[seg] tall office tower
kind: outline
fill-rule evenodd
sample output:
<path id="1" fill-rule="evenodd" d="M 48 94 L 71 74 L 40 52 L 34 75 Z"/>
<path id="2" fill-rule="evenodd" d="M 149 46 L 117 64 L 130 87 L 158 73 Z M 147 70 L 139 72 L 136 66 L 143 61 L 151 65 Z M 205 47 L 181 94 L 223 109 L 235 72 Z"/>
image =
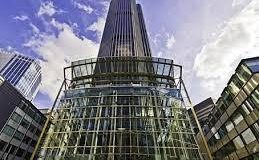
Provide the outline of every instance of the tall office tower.
<path id="1" fill-rule="evenodd" d="M 89 59 L 76 61 L 64 70 L 64 82 L 61 88 L 54 106 L 53 121 L 54 125 L 50 128 L 48 136 L 45 139 L 41 151 L 41 155 L 42 159 L 77 159 L 100 160 L 142 160 L 146 159 L 155 160 L 159 160 L 200 159 L 199 149 L 195 140 L 186 108 L 184 88 L 182 84 L 182 67 L 178 65 L 174 64 L 172 60 L 159 58 L 152 58 L 149 45 L 142 12 L 140 5 L 137 6 L 135 0 L 112 0 L 110 6 L 101 44 L 98 58 Z"/>
<path id="2" fill-rule="evenodd" d="M 148 37 L 146 31 L 143 17 L 141 7 L 139 4 L 137 7 L 135 0 L 112 0 L 110 6 L 103 35 L 98 56 L 98 57 L 117 56 L 137 56 L 141 57 L 146 56 L 151 56 L 148 40 Z"/>
<path id="3" fill-rule="evenodd" d="M 13 53 L 11 53 L 1 49 L 0 52 L 0 75 L 1 75 L 15 87 L 19 90 L 22 95 L 29 100 L 32 100 L 36 95 L 38 91 L 40 83 L 41 83 L 41 68 L 39 64 L 34 60 L 28 57 L 21 55 Z"/>
<path id="4" fill-rule="evenodd" d="M 216 159 L 251 159 L 255 160 L 259 158 L 259 57 L 255 57 L 253 58 L 243 59 L 238 66 L 235 72 L 230 79 L 227 85 L 224 89 L 220 97 L 217 101 L 212 111 L 208 118 L 209 118 L 208 122 L 209 130 L 205 132 L 206 136 L 212 155 Z"/>

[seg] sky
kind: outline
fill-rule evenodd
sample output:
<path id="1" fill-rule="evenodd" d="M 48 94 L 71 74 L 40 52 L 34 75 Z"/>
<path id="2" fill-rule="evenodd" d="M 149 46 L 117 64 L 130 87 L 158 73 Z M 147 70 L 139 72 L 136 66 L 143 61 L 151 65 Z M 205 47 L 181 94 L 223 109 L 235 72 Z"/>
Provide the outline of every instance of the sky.
<path id="1" fill-rule="evenodd" d="M 193 103 L 196 104 L 209 97 L 217 99 L 220 95 L 241 59 L 250 57 L 259 56 L 259 0 L 142 0 L 136 0 L 142 5 L 153 56 L 173 59 L 175 63 L 183 66 L 184 72 L 183 78 Z M 10 51 L 15 51 L 39 60 L 42 67 L 42 82 L 34 103 L 39 108 L 46 108 L 51 107 L 63 80 L 63 68 L 70 65 L 71 61 L 96 57 L 105 23 L 110 0 L 26 0 L 20 1 L 14 0 L 0 1 L 0 47 Z"/>

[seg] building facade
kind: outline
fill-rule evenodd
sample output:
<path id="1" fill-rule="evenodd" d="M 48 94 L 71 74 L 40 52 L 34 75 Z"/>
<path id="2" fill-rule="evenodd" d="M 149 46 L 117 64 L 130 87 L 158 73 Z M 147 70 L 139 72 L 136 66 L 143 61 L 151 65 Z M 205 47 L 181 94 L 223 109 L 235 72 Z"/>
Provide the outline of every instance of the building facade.
<path id="1" fill-rule="evenodd" d="M 135 0 L 111 0 L 110 6 L 102 38 L 99 52 L 98 57 L 122 56 L 136 56 L 140 57 L 147 56 L 151 56 L 149 44 L 146 29 L 142 12 L 140 4 L 137 6 Z"/>
<path id="2" fill-rule="evenodd" d="M 20 94 L 10 83 L 5 80 L 0 76 L 0 118 L 0 159 L 13 159 L 17 160 L 30 159 L 32 153 L 41 133 L 44 124 L 46 119 L 44 115 L 39 112 L 34 105 Z"/>
<path id="3" fill-rule="evenodd" d="M 54 124 L 50 129 L 42 147 L 40 158 L 45 159 L 70 159 L 107 160 L 142 160 L 146 159 L 155 160 L 190 160 L 201 159 L 199 149 L 194 137 L 195 135 L 191 126 L 184 99 L 182 87 L 182 67 L 175 64 L 172 60 L 152 57 L 144 22 L 141 6 L 136 4 L 135 0 L 112 0 L 110 6 L 100 48 L 98 58 L 89 59 L 72 62 L 71 66 L 64 69 L 64 82 L 61 88 L 60 93 L 57 97 L 57 101 L 54 105 L 53 122 Z"/>
<path id="4" fill-rule="evenodd" d="M 229 81 L 227 87 L 223 91 L 220 98 L 217 101 L 215 107 L 210 114 L 208 123 L 209 129 L 206 133 L 206 137 L 212 153 L 215 159 L 258 159 L 259 157 L 259 97 L 259 57 L 254 57 L 256 58 L 251 58 L 242 60 L 238 66 L 235 73 Z"/>
<path id="5" fill-rule="evenodd" d="M 208 129 L 207 125 L 208 117 L 210 114 L 210 113 L 214 107 L 215 105 L 211 97 L 203 101 L 198 104 L 197 104 L 194 106 L 193 107 L 197 117 L 200 124 L 203 128 L 203 130 L 204 130 Z M 190 108 L 189 110 L 188 108 L 188 113 L 190 117 L 192 125 L 196 134 L 200 131 L 199 130 L 196 123 L 193 115 Z"/>
<path id="6" fill-rule="evenodd" d="M 209 128 L 207 124 L 208 118 L 210 114 L 210 113 L 215 106 L 214 102 L 211 97 L 203 101 L 198 104 L 196 104 L 193 108 L 196 114 L 198 120 L 203 131 L 206 132 Z M 202 138 L 202 133 L 199 129 L 196 122 L 193 114 L 190 107 L 190 109 L 188 109 L 188 113 L 190 117 L 192 126 L 196 135 L 195 137 L 200 148 L 200 151 L 202 155 L 204 160 L 208 160 L 210 159 L 208 153 L 209 155 L 208 151 L 205 146 L 206 145 L 203 139 Z"/>
<path id="7" fill-rule="evenodd" d="M 9 52 L 6 51 L 1 49 L 0 52 L 0 75 L 1 75 L 14 86 L 17 88 L 20 93 L 24 95 L 24 97 L 28 99 L 28 100 L 32 100 L 36 95 L 37 91 L 38 93 L 39 86 L 41 82 L 41 68 L 39 64 L 34 60 L 28 57 L 22 55 Z"/>

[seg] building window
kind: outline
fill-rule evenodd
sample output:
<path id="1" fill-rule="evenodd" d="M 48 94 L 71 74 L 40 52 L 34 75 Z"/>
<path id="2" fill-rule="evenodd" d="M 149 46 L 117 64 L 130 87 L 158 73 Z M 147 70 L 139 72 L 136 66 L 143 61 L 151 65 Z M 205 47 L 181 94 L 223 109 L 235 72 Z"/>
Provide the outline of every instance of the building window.
<path id="1" fill-rule="evenodd" d="M 252 130 L 253 130 L 256 137 L 259 137 L 259 127 L 258 123 L 256 123 L 252 125 Z"/>
<path id="2" fill-rule="evenodd" d="M 9 136 L 13 136 L 13 134 L 15 130 L 14 128 L 8 125 L 6 126 L 5 127 L 3 131 L 3 133 L 4 133 Z"/>
<path id="3" fill-rule="evenodd" d="M 246 105 L 244 104 L 241 105 L 242 109 L 240 109 L 240 111 L 243 115 L 247 115 L 251 113 L 250 112 Z"/>
<path id="4" fill-rule="evenodd" d="M 236 113 L 232 116 L 234 117 L 232 118 L 235 124 L 236 125 L 237 125 L 244 119 L 242 115 L 240 113 Z"/>
<path id="5" fill-rule="evenodd" d="M 253 104 L 252 106 L 251 101 L 252 100 L 248 99 L 241 105 L 242 109 L 240 110 L 243 115 L 247 115 L 251 113 L 254 109 Z"/>
<path id="6" fill-rule="evenodd" d="M 230 142 L 226 144 L 223 148 L 223 154 L 226 156 L 230 154 L 235 151 L 235 147 L 232 141 L 230 141 Z"/>
<path id="7" fill-rule="evenodd" d="M 3 84 L 4 80 L 0 75 L 0 86 Z"/>
<path id="8" fill-rule="evenodd" d="M 239 68 L 238 66 L 237 73 L 237 74 L 240 80 L 245 83 L 250 78 L 252 74 L 250 70 L 244 65 L 242 64 Z"/>
<path id="9" fill-rule="evenodd" d="M 241 83 L 237 75 L 234 75 L 232 78 L 230 83 L 228 87 L 230 92 L 232 95 L 232 97 L 234 97 L 239 93 L 240 89 L 242 86 L 243 85 L 242 82 Z"/>
<path id="10" fill-rule="evenodd" d="M 251 96 L 251 99 L 256 106 L 259 106 L 259 93 L 258 89 L 256 89 Z"/>
<path id="11" fill-rule="evenodd" d="M 225 127 L 220 127 L 222 128 L 219 128 L 218 132 L 220 136 L 220 137 L 224 137 L 227 133 L 227 129 L 226 131 Z"/>
<path id="12" fill-rule="evenodd" d="M 215 134 L 215 137 L 218 141 L 220 138 L 220 136 L 218 132 Z"/>
<path id="13" fill-rule="evenodd" d="M 248 144 L 256 140 L 256 138 L 250 128 L 249 128 L 241 134 L 246 144 Z"/>
<path id="14" fill-rule="evenodd" d="M 234 127 L 233 123 L 231 121 L 227 121 L 225 125 L 226 125 L 226 128 L 229 133 Z"/>
<path id="15" fill-rule="evenodd" d="M 34 140 L 32 140 L 30 145 L 31 147 L 35 147 L 35 146 L 37 142 Z"/>
<path id="16" fill-rule="evenodd" d="M 22 117 L 15 112 L 12 114 L 12 115 L 11 119 L 15 121 L 15 122 L 19 124 L 22 118 Z"/>
<path id="17" fill-rule="evenodd" d="M 25 135 L 22 141 L 24 142 L 22 143 L 29 144 L 31 141 L 33 139 Z"/>
<path id="18" fill-rule="evenodd" d="M 258 72 L 259 70 L 259 60 L 257 59 L 252 59 L 246 62 L 247 66 L 249 66 L 250 69 L 254 72 Z"/>
<path id="19" fill-rule="evenodd" d="M 30 156 L 31 158 L 32 153 L 28 152 L 25 154 L 25 159 L 30 159 Z"/>
<path id="20" fill-rule="evenodd" d="M 21 141 L 22 140 L 24 135 L 23 136 L 23 132 L 22 134 L 21 132 L 17 130 L 15 134 L 14 133 L 14 138 L 16 138 L 16 139 Z"/>
<path id="21" fill-rule="evenodd" d="M 33 134 L 36 128 L 32 123 L 29 128 L 29 132 L 30 130 Z"/>
<path id="22" fill-rule="evenodd" d="M 223 101 L 224 101 L 227 106 L 228 106 L 233 102 L 233 98 L 227 89 L 225 89 L 222 94 Z"/>
<path id="23" fill-rule="evenodd" d="M 5 148 L 7 144 L 7 143 L 1 140 L 0 141 L 0 151 L 3 151 Z"/>
<path id="24" fill-rule="evenodd" d="M 240 148 L 244 147 L 244 144 L 242 140 L 238 135 L 233 141 L 234 145 L 235 145 L 236 149 L 240 149 Z"/>
<path id="25" fill-rule="evenodd" d="M 11 146 L 11 150 L 10 148 L 9 154 L 14 154 L 18 148 L 16 146 L 12 145 Z"/>
<path id="26" fill-rule="evenodd" d="M 20 148 L 19 148 L 16 153 L 16 156 L 21 157 L 22 157 L 25 151 L 26 150 L 24 150 Z"/>
<path id="27" fill-rule="evenodd" d="M 30 122 L 25 119 L 23 119 L 21 123 L 21 127 L 22 126 L 26 129 L 29 127 L 30 123 Z"/>

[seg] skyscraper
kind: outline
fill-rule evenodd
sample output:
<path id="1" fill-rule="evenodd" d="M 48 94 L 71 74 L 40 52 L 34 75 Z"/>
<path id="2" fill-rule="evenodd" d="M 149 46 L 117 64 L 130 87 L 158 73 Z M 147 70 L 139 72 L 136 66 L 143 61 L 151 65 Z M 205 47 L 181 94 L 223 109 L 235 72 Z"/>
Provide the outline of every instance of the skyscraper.
<path id="1" fill-rule="evenodd" d="M 97 58 L 76 61 L 64 69 L 64 82 L 61 88 L 53 109 L 53 125 L 50 129 L 48 134 L 41 149 L 41 155 L 42 159 L 49 158 L 61 159 L 64 158 L 96 160 L 142 160 L 146 159 L 155 160 L 159 160 L 200 159 L 199 149 L 195 140 L 193 131 L 191 127 L 184 99 L 182 80 L 182 67 L 173 63 L 173 61 L 168 59 L 156 58 L 151 57 L 151 52 L 142 12 L 140 5 L 136 5 L 135 0 L 112 0 L 110 6 L 98 56 Z"/>
<path id="2" fill-rule="evenodd" d="M 28 57 L 22 55 L 9 52 L 6 51 L 1 49 L 0 52 L 0 74 L 16 88 L 20 91 L 20 93 L 24 95 L 24 97 L 28 99 L 28 100 L 32 100 L 36 95 L 38 91 L 41 80 L 41 68 L 39 64 L 34 60 Z"/>
<path id="3" fill-rule="evenodd" d="M 141 8 L 141 6 L 136 4 L 135 0 L 112 0 L 110 6 L 103 35 L 99 52 L 98 57 L 117 56 L 137 56 L 141 57 L 146 56 L 151 56 L 150 50 L 147 33 Z"/>

